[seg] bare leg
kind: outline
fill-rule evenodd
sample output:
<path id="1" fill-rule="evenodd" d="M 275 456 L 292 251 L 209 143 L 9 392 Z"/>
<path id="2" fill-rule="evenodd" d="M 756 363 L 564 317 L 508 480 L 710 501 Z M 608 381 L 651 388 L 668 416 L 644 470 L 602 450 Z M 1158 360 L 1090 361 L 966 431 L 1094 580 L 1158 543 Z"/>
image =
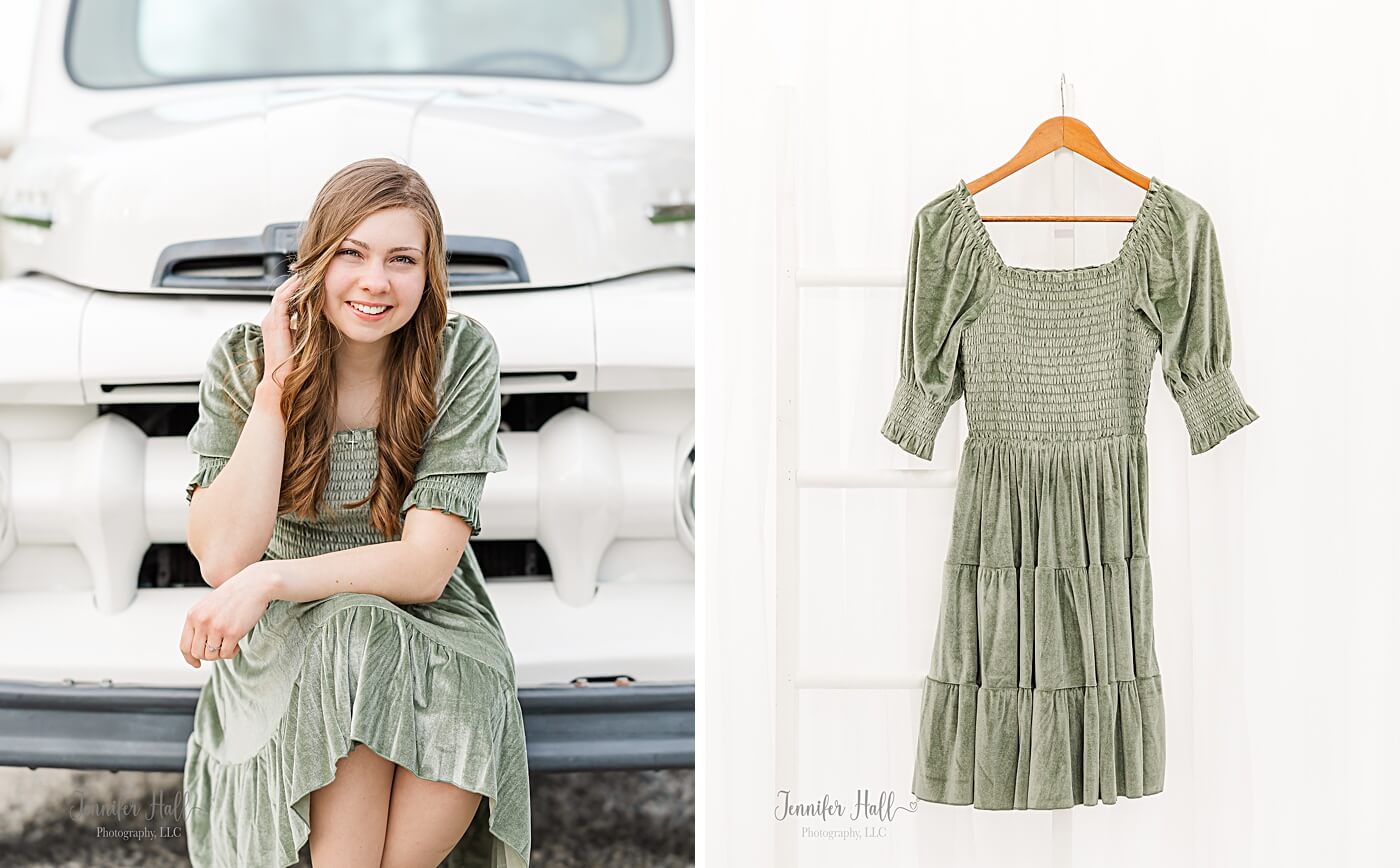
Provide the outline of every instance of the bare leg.
<path id="1" fill-rule="evenodd" d="M 446 783 L 421 780 L 403 767 L 397 767 L 394 775 L 387 828 L 380 868 L 437 868 L 465 833 L 479 805 L 482 795 Z"/>
<path id="2" fill-rule="evenodd" d="M 313 865 L 377 868 L 379 864 L 384 844 L 391 788 L 396 764 L 380 756 L 363 743 L 355 743 L 350 753 L 338 761 L 335 779 L 329 784 L 311 793 L 311 828 L 309 840 Z"/>

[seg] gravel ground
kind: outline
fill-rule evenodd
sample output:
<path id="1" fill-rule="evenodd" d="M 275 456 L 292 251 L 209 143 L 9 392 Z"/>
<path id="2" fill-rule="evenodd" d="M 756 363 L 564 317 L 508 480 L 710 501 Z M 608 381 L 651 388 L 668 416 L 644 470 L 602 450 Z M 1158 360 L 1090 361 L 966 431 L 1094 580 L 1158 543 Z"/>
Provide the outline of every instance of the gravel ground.
<path id="1" fill-rule="evenodd" d="M 181 787 L 180 773 L 103 772 L 0 767 L 0 868 L 104 868 L 189 866 L 177 800 Z M 587 772 L 531 776 L 533 849 L 532 868 L 634 868 L 677 868 L 694 865 L 694 770 L 667 770 L 642 772 Z M 170 816 L 149 818 L 153 803 L 166 805 Z M 131 830 L 127 838 L 113 836 L 110 830 Z M 306 848 L 300 865 L 311 866 Z"/>

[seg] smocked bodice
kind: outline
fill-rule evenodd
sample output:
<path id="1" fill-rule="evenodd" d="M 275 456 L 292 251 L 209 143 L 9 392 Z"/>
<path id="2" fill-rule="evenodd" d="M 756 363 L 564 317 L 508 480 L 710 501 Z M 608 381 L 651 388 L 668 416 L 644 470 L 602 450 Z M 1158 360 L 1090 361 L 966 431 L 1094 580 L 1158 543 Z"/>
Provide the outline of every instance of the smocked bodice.
<path id="1" fill-rule="evenodd" d="M 1104 264 L 1065 269 L 1008 267 L 998 252 L 963 181 L 954 190 L 953 212 L 970 244 L 983 259 L 988 287 L 978 315 L 962 333 L 962 374 L 970 436 L 1034 440 L 1090 440 L 1143 433 L 1152 366 L 1160 339 L 1150 320 L 1140 312 L 1137 302 L 1145 297 L 1147 276 L 1140 253 L 1156 218 L 1162 188 L 1154 177 L 1116 258 Z"/>
<path id="2" fill-rule="evenodd" d="M 322 497 L 320 515 L 312 520 L 289 514 L 281 514 L 277 517 L 266 555 L 274 559 L 310 557 L 327 552 L 386 542 L 387 538 L 371 524 L 371 503 L 350 509 L 343 509 L 340 504 L 358 501 L 370 494 L 378 469 L 377 433 L 373 427 L 336 431 L 332 440 L 329 479 Z"/>
<path id="3" fill-rule="evenodd" d="M 1151 372 L 1159 340 L 1150 323 L 1131 306 L 1130 272 L 1121 272 L 1114 279 L 1056 283 L 1011 279 L 999 280 L 984 311 L 962 335 L 964 396 L 969 436 L 1035 440 L 1088 440 L 1143 432 Z"/>

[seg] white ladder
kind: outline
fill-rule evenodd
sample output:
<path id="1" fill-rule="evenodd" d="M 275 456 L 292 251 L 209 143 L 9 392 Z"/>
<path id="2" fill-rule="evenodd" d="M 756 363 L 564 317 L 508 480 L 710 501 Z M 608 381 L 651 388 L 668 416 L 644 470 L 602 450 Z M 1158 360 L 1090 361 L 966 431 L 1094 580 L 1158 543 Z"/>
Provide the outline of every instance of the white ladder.
<path id="1" fill-rule="evenodd" d="M 782 85 L 776 88 L 779 119 L 776 201 L 777 284 L 775 296 L 775 558 L 775 722 L 774 759 L 775 784 L 800 800 L 797 759 L 800 691 L 818 689 L 903 689 L 923 691 L 925 672 L 856 675 L 802 671 L 799 658 L 800 564 L 800 491 L 812 488 L 955 488 L 958 471 L 911 469 L 805 469 L 798 466 L 798 425 L 800 292 L 806 288 L 831 287 L 906 288 L 905 272 L 803 270 L 798 260 L 798 239 L 796 86 Z M 1052 810 L 1052 864 L 1060 868 L 1071 865 L 1072 809 Z M 774 864 L 780 868 L 797 867 L 798 824 L 778 822 L 774 827 Z M 1073 256 L 1072 234 L 1061 229 L 1056 257 Z M 1059 83 L 1064 106 L 1071 105 L 1066 84 Z M 1064 171 L 1070 171 L 1069 157 L 1064 157 Z M 891 339 L 898 329 L 891 323 Z"/>

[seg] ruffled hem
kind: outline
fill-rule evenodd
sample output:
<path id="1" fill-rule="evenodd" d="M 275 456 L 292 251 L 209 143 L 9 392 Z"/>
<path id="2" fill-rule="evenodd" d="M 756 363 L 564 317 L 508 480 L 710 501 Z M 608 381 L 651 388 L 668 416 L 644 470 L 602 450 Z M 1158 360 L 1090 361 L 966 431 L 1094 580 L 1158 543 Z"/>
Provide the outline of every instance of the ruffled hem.
<path id="1" fill-rule="evenodd" d="M 905 451 L 927 460 L 932 457 L 936 436 L 944 421 L 952 402 L 937 401 L 930 398 L 914 383 L 901 379 L 897 384 L 888 413 L 881 430 L 882 435 Z"/>
<path id="2" fill-rule="evenodd" d="M 1245 401 L 1231 370 L 1226 366 L 1189 387 L 1177 397 L 1190 437 L 1190 454 L 1200 454 L 1214 447 L 1231 434 L 1259 418 L 1259 414 Z"/>
<path id="3" fill-rule="evenodd" d="M 1215 419 L 1207 426 L 1192 432 L 1190 450 L 1193 455 L 1205 452 L 1222 442 L 1225 438 L 1259 418 L 1259 414 L 1247 405 L 1242 407 L 1232 409 Z"/>
<path id="4" fill-rule="evenodd" d="M 186 495 L 187 503 L 192 503 L 192 497 L 196 487 L 208 487 L 227 464 L 228 459 L 198 455 L 198 470 L 186 486 Z"/>
<path id="5" fill-rule="evenodd" d="M 337 763 L 359 742 L 425 780 L 445 782 L 482 795 L 482 802 L 466 833 L 444 863 L 449 868 L 528 868 L 530 847 L 529 795 L 523 721 L 514 686 L 493 669 L 426 636 L 401 616 L 381 606 L 348 606 L 330 616 L 310 634 L 285 712 L 271 737 L 250 758 L 224 762 L 200 744 L 201 733 L 223 733 L 208 685 L 197 709 L 195 730 L 188 743 L 185 776 L 186 821 L 190 859 L 195 868 L 255 865 L 294 865 L 310 834 L 310 793 L 334 781 Z"/>
<path id="6" fill-rule="evenodd" d="M 926 679 L 919 730 L 913 792 L 920 800 L 985 809 L 1056 809 L 1114 803 L 1119 796 L 1135 798 L 1163 791 L 1166 734 L 1159 674 L 1133 680 L 1059 689 L 993 688 Z"/>
<path id="7" fill-rule="evenodd" d="M 400 508 L 400 516 L 404 516 L 411 507 L 438 510 L 459 516 L 471 524 L 473 535 L 479 535 L 482 530 L 479 517 L 479 506 L 487 473 L 479 472 L 426 477 L 417 481 L 411 489 Z"/>

